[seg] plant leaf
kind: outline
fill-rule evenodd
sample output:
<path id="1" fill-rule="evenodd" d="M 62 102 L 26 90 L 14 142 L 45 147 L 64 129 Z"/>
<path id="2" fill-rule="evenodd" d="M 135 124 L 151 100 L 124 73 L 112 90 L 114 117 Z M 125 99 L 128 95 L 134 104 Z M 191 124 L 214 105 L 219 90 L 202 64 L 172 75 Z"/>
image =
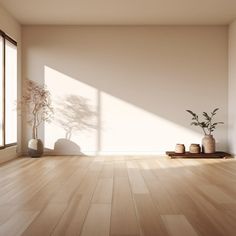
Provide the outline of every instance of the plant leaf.
<path id="1" fill-rule="evenodd" d="M 191 126 L 192 125 L 198 126 L 199 124 L 196 122 L 191 122 Z"/>
<path id="2" fill-rule="evenodd" d="M 197 115 L 195 113 L 190 110 L 186 110 L 187 112 L 191 114 L 191 115 L 195 117 Z"/>

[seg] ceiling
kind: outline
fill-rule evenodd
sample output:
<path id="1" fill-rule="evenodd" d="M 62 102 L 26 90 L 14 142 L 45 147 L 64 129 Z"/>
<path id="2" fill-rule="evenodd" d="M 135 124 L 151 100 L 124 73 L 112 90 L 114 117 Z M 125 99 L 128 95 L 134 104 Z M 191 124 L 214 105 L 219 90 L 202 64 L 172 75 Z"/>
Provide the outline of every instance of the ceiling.
<path id="1" fill-rule="evenodd" d="M 0 0 L 0 4 L 7 10 L 21 23 L 27 25 L 38 24 L 75 25 L 225 25 L 230 23 L 236 16 L 236 0 L 39 0 Z"/>

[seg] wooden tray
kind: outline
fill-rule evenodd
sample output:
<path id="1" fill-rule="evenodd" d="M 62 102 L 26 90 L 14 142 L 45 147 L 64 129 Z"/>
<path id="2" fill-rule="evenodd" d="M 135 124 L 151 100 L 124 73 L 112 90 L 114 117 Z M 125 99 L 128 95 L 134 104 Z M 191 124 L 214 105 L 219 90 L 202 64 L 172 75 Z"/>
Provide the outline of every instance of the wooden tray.
<path id="1" fill-rule="evenodd" d="M 167 151 L 166 154 L 167 155 L 172 158 L 227 158 L 231 157 L 231 154 L 224 152 L 217 152 L 210 154 L 203 153 L 195 154 L 187 152 L 183 153 L 179 154 L 181 153 L 176 153 L 173 151 Z"/>

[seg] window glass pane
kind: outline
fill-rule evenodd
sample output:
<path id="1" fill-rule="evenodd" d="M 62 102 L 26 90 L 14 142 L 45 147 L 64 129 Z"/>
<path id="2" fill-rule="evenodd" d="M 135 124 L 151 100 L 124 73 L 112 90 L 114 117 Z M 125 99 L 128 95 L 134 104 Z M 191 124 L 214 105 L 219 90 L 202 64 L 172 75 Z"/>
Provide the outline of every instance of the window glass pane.
<path id="1" fill-rule="evenodd" d="M 5 48 L 6 52 L 5 57 L 6 63 L 5 86 L 6 90 L 5 107 L 5 143 L 7 144 L 16 143 L 17 141 L 17 112 L 16 108 L 17 98 L 17 47 L 11 43 L 6 40 Z"/>
<path id="2" fill-rule="evenodd" d="M 0 146 L 3 146 L 3 39 L 0 35 Z"/>

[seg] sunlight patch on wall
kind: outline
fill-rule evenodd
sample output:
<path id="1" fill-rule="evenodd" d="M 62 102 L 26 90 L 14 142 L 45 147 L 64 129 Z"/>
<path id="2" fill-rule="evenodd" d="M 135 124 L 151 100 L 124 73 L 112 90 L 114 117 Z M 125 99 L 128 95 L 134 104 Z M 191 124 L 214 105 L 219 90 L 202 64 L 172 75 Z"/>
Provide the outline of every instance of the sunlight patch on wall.
<path id="1" fill-rule="evenodd" d="M 103 92 L 101 94 L 101 121 L 102 125 L 101 138 L 101 154 L 152 154 L 163 153 L 167 150 L 173 150 L 176 143 L 184 143 L 188 149 L 190 143 L 201 143 L 202 135 L 181 126 L 137 107 L 133 105 Z M 149 102 L 155 102 L 154 100 Z"/>
<path id="2" fill-rule="evenodd" d="M 79 154 L 95 154 L 95 150 L 97 149 L 97 119 L 96 115 L 97 105 L 97 90 L 90 86 L 57 71 L 45 65 L 44 69 L 45 83 L 51 94 L 53 104 L 55 111 L 54 118 L 51 123 L 45 123 L 44 134 L 44 138 L 45 146 L 49 152 L 56 154 L 74 155 Z"/>
<path id="3" fill-rule="evenodd" d="M 55 111 L 55 115 L 52 123 L 45 123 L 44 130 L 44 140 L 46 152 L 58 155 L 76 155 L 80 154 L 93 155 L 150 155 L 163 154 L 167 150 L 174 150 L 176 143 L 185 143 L 187 150 L 191 143 L 201 143 L 202 135 L 191 130 L 131 104 L 127 102 L 79 81 L 47 66 L 44 69 L 45 83 L 52 94 L 52 100 Z"/>

